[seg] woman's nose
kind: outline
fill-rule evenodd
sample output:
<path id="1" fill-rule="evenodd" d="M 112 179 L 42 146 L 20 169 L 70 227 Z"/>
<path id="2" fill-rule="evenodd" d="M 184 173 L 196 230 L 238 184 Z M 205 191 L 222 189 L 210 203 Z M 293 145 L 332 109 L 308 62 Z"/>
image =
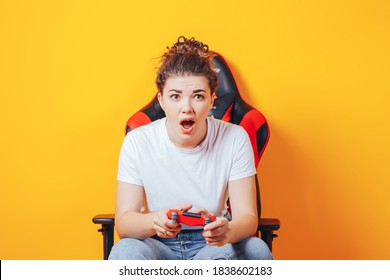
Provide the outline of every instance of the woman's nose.
<path id="1" fill-rule="evenodd" d="M 187 99 L 183 99 L 182 101 L 181 108 L 181 112 L 184 113 L 191 113 L 193 110 L 192 103 L 191 105 L 191 100 Z"/>

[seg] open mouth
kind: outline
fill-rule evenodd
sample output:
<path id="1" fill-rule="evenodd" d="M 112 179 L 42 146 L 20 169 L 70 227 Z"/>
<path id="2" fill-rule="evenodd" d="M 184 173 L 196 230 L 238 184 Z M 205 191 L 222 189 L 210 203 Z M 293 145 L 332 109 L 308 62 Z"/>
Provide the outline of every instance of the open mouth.
<path id="1" fill-rule="evenodd" d="M 187 130 L 188 129 L 189 129 L 193 126 L 195 122 L 192 120 L 185 120 L 180 123 L 180 124 L 183 128 Z"/>

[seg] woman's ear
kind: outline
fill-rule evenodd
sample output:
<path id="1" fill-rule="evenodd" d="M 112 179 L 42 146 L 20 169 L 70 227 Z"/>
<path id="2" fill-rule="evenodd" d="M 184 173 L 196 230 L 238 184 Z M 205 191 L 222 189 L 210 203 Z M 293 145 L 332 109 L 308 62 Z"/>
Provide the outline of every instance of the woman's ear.
<path id="1" fill-rule="evenodd" d="M 211 103 L 213 106 L 214 102 L 214 101 L 217 97 L 216 93 L 214 92 L 211 96 Z"/>
<path id="2" fill-rule="evenodd" d="M 164 110 L 163 102 L 162 98 L 163 99 L 162 95 L 159 91 L 157 94 L 157 97 L 161 108 Z"/>

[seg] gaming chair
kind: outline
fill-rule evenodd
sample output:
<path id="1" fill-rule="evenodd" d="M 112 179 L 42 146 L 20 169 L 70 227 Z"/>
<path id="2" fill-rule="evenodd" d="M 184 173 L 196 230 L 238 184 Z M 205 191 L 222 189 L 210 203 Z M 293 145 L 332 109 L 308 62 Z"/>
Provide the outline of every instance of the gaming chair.
<path id="1" fill-rule="evenodd" d="M 209 113 L 209 116 L 242 126 L 248 132 L 254 153 L 256 169 L 267 144 L 269 137 L 269 128 L 265 117 L 257 110 L 246 103 L 241 97 L 233 75 L 225 59 L 219 54 L 214 52 L 215 56 L 212 61 L 214 67 L 218 75 L 218 87 L 216 91 L 217 97 L 212 108 Z M 155 120 L 165 117 L 165 113 L 160 106 L 156 95 L 151 102 L 133 115 L 127 122 L 125 132 L 126 134 L 137 127 L 147 124 Z M 280 228 L 280 220 L 273 218 L 260 218 L 261 208 L 260 191 L 257 175 L 256 178 L 257 205 L 259 218 L 258 233 L 272 251 L 272 241 L 277 235 L 273 233 Z M 114 214 L 98 214 L 93 219 L 93 223 L 102 225 L 98 231 L 102 232 L 103 238 L 104 259 L 108 259 L 109 254 L 114 243 Z"/>

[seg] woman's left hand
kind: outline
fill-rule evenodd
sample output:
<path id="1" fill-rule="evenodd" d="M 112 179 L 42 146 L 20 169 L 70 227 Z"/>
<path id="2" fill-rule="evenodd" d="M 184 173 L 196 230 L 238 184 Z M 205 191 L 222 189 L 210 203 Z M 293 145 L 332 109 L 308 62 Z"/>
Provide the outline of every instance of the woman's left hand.
<path id="1" fill-rule="evenodd" d="M 229 222 L 226 218 L 222 217 L 217 217 L 216 221 L 206 225 L 204 228 L 203 234 L 202 234 L 205 239 L 207 243 L 207 245 L 214 246 L 223 246 L 228 242 L 228 238 L 230 231 L 230 226 Z"/>

